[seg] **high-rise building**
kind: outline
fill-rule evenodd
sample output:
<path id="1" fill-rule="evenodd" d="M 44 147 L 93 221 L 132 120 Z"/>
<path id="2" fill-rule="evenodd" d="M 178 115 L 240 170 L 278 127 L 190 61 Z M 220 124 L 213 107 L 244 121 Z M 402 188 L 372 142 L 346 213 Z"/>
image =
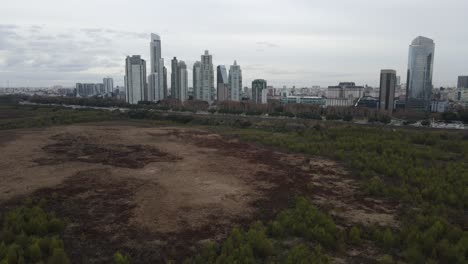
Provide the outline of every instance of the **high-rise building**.
<path id="1" fill-rule="evenodd" d="M 97 95 L 102 95 L 106 93 L 105 87 L 103 83 L 76 83 L 76 96 L 79 97 L 89 97 Z"/>
<path id="2" fill-rule="evenodd" d="M 150 51 L 150 64 L 151 62 L 150 69 L 151 71 L 148 77 L 148 101 L 156 101 L 163 100 L 167 95 L 164 89 L 164 81 L 165 83 L 164 74 L 164 61 L 161 56 L 161 40 L 159 35 L 153 33 L 151 34 Z"/>
<path id="3" fill-rule="evenodd" d="M 240 101 L 241 99 L 242 79 L 242 72 L 239 65 L 238 66 L 236 61 L 234 61 L 234 64 L 230 66 L 229 75 L 229 96 L 231 101 Z"/>
<path id="4" fill-rule="evenodd" d="M 109 77 L 103 79 L 104 89 L 106 93 L 112 93 L 114 90 L 113 79 Z"/>
<path id="5" fill-rule="evenodd" d="M 200 60 L 194 63 L 193 68 L 193 80 L 192 78 L 193 84 L 193 93 L 194 99 L 199 100 L 203 100 L 202 92 L 201 90 L 202 86 L 201 77 L 201 69 L 202 69 Z"/>
<path id="6" fill-rule="evenodd" d="M 433 86 L 432 85 L 432 79 L 434 55 L 435 45 L 433 40 L 425 37 L 419 36 L 413 40 L 409 48 L 407 79 L 406 108 L 410 110 L 416 110 L 429 111 Z"/>
<path id="7" fill-rule="evenodd" d="M 267 84 L 266 80 L 261 79 L 257 79 L 252 82 L 252 101 L 256 103 L 265 103 L 263 102 L 262 101 L 262 94 L 263 90 L 266 90 Z"/>
<path id="8" fill-rule="evenodd" d="M 175 56 L 171 62 L 172 73 L 171 71 L 171 97 L 180 100 L 182 103 L 188 99 L 188 74 L 187 67 L 184 61 L 178 61 Z"/>
<path id="9" fill-rule="evenodd" d="M 468 76 L 458 76 L 458 79 L 457 88 L 468 88 Z"/>
<path id="10" fill-rule="evenodd" d="M 151 73 L 158 72 L 159 68 L 160 59 L 162 58 L 161 47 L 161 40 L 159 35 L 152 33 L 151 32 L 150 52 L 150 61 L 151 65 L 150 67 Z"/>
<path id="11" fill-rule="evenodd" d="M 171 97 L 174 98 L 179 98 L 179 95 L 177 94 L 178 86 L 179 88 L 178 82 L 179 84 L 178 69 L 178 61 L 176 57 L 174 57 L 171 62 Z"/>
<path id="12" fill-rule="evenodd" d="M 221 65 L 217 66 L 217 100 L 220 101 L 224 101 L 229 100 L 229 89 L 228 78 L 226 68 L 224 65 Z"/>
<path id="13" fill-rule="evenodd" d="M 214 69 L 212 61 L 212 55 L 209 54 L 208 50 L 206 50 L 204 54 L 204 55 L 201 56 L 201 88 L 200 92 L 201 100 L 211 103 L 214 99 L 214 90 L 215 92 L 214 83 Z"/>
<path id="14" fill-rule="evenodd" d="M 380 79 L 379 105 L 379 109 L 391 113 L 393 112 L 394 100 L 395 91 L 397 80 L 396 71 L 394 70 L 381 70 Z"/>
<path id="15" fill-rule="evenodd" d="M 188 74 L 187 67 L 184 61 L 179 61 L 178 68 L 178 79 L 179 77 L 178 86 L 178 90 L 177 95 L 178 95 L 177 99 L 178 99 L 182 102 L 186 101 L 188 98 Z"/>
<path id="16" fill-rule="evenodd" d="M 136 104 L 140 101 L 147 101 L 147 94 L 146 71 L 146 62 L 138 55 L 134 55 L 132 56 L 127 56 L 126 60 L 125 79 L 126 99 L 127 103 Z"/>
<path id="17" fill-rule="evenodd" d="M 167 69 L 164 65 L 163 70 L 163 88 L 164 98 L 167 98 L 168 97 L 168 93 L 167 76 Z"/>

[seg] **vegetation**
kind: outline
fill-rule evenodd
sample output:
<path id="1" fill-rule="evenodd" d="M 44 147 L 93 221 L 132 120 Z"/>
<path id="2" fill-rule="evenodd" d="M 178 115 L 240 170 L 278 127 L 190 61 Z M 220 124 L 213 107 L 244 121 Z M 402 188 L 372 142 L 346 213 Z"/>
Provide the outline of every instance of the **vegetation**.
<path id="1" fill-rule="evenodd" d="M 30 203 L 26 206 L 22 206 L 12 211 L 8 212 L 0 218 L 2 225 L 0 231 L 0 263 L 5 264 L 36 263 L 65 264 L 70 262 L 65 252 L 63 242 L 60 238 L 65 228 L 65 223 L 53 214 L 47 213 L 41 206 L 45 203 L 41 201 L 40 205 L 33 205 Z"/>
<path id="2" fill-rule="evenodd" d="M 114 258 L 114 264 L 129 264 L 131 263 L 130 258 L 128 255 L 120 253 L 118 250 L 114 255 L 113 260 Z"/>
<path id="3" fill-rule="evenodd" d="M 426 263 L 431 261 L 442 263 L 465 263 L 468 259 L 468 232 L 462 229 L 466 223 L 465 209 L 468 205 L 468 137 L 462 132 L 450 132 L 394 129 L 371 127 L 348 126 L 344 130 L 342 126 L 330 127 L 320 127 L 291 132 L 278 132 L 255 129 L 245 129 L 231 132 L 245 139 L 285 148 L 292 151 L 329 157 L 343 161 L 361 179 L 363 191 L 369 195 L 398 201 L 403 205 L 401 211 L 402 226 L 397 230 L 386 227 L 377 227 L 370 238 L 383 249 L 396 258 L 400 257 L 411 263 Z M 349 233 L 349 240 L 356 242 L 361 233 L 355 230 Z"/>
<path id="4" fill-rule="evenodd" d="M 345 230 L 337 228 L 332 218 L 319 211 L 304 198 L 299 198 L 293 207 L 280 213 L 275 219 L 267 223 L 256 222 L 246 230 L 235 228 L 226 240 L 220 244 L 209 243 L 193 258 L 188 259 L 185 263 L 255 263 L 262 262 L 285 263 L 327 263 L 329 252 L 341 252 L 346 245 L 357 246 L 364 240 L 372 240 L 385 254 L 379 261 L 383 263 L 393 263 L 400 260 L 410 263 L 468 263 L 468 233 L 466 229 L 466 209 L 468 205 L 468 136 L 465 132 L 377 127 L 359 126 L 346 123 L 327 123 L 305 120 L 296 129 L 286 129 L 284 124 L 275 119 L 268 128 L 262 128 L 250 118 L 232 117 L 232 121 L 224 121 L 223 125 L 232 126 L 224 133 L 231 133 L 244 139 L 303 153 L 328 157 L 342 162 L 360 179 L 362 191 L 367 195 L 390 200 L 401 204 L 399 215 L 401 222 L 398 228 L 387 226 L 355 226 Z M 13 211 L 2 218 L 2 228 L 0 234 L 0 263 L 67 263 L 67 257 L 60 237 L 64 223 L 38 206 L 26 206 Z M 93 110 L 74 110 L 61 107 L 29 106 L 16 105 L 12 98 L 8 98 L 9 104 L 0 104 L 0 129 L 27 127 L 122 119 L 168 120 L 184 124 L 201 124 L 201 120 L 210 126 L 219 120 L 210 115 L 203 119 L 190 114 L 178 113 L 163 113 L 146 109 L 132 109 L 127 113 Z M 275 106 L 269 116 L 294 116 L 306 119 L 341 117 L 344 121 L 357 116 L 342 109 L 328 109 L 329 113 L 319 112 L 304 112 L 299 108 Z M 370 122 L 390 123 L 388 116 L 366 112 Z M 129 257 L 118 252 L 114 256 L 114 263 L 130 263 Z M 218 113 L 234 113 L 239 109 L 219 109 Z M 457 112 L 457 119 L 463 119 L 466 112 Z M 445 115 L 446 119 L 451 122 L 455 119 L 454 115 Z M 256 109 L 251 109 L 252 115 L 257 114 Z M 286 243 L 293 240 L 297 243 Z"/>
<path id="5" fill-rule="evenodd" d="M 329 263 L 329 257 L 323 252 L 322 247 L 332 250 L 339 249 L 343 244 L 343 237 L 341 232 L 337 229 L 335 224 L 330 217 L 320 212 L 306 199 L 302 197 L 297 199 L 295 205 L 290 209 L 286 210 L 279 214 L 275 220 L 271 222 L 266 226 L 260 222 L 255 222 L 245 231 L 239 228 L 234 228 L 226 240 L 220 245 L 210 242 L 205 245 L 196 256 L 185 261 L 186 264 L 225 263 L 300 263 L 306 264 L 311 263 L 317 264 L 324 263 Z M 304 242 L 291 246 L 285 240 L 294 238 Z"/>
<path id="6" fill-rule="evenodd" d="M 111 120 L 118 120 L 127 117 L 118 111 L 114 112 L 89 109 L 73 109 L 57 106 L 45 106 L 23 105 L 0 105 L 0 129 L 10 129 L 34 127 L 43 127 L 53 125 L 60 125 L 84 122 L 93 122 Z"/>

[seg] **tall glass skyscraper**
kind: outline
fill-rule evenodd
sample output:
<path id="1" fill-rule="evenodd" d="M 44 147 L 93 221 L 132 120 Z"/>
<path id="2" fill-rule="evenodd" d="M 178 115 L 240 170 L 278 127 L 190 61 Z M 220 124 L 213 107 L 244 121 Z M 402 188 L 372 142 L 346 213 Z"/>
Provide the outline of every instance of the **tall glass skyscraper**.
<path id="1" fill-rule="evenodd" d="M 217 66 L 217 100 L 220 101 L 224 101 L 229 100 L 228 78 L 227 73 L 226 67 L 224 65 L 221 65 Z"/>
<path id="2" fill-rule="evenodd" d="M 410 110 L 421 110 L 426 111 L 430 109 L 430 103 L 432 92 L 432 79 L 434 55 L 435 45 L 433 40 L 425 37 L 420 36 L 414 39 L 409 48 L 408 68 L 407 77 L 406 108 Z"/>
<path id="3" fill-rule="evenodd" d="M 127 56 L 126 61 L 125 83 L 126 95 L 126 102 L 132 104 L 136 104 L 140 101 L 146 101 L 148 97 L 147 94 L 146 71 L 146 62 L 138 55 L 134 55 L 132 56 Z"/>
<path id="4" fill-rule="evenodd" d="M 212 61 L 212 55 L 209 54 L 208 50 L 206 50 L 203 56 L 202 54 L 201 57 L 201 100 L 209 102 L 211 104 L 214 98 L 214 94 L 215 90 L 214 85 L 214 69 Z"/>
<path id="5" fill-rule="evenodd" d="M 240 101 L 241 97 L 242 81 L 242 72 L 239 65 L 238 66 L 236 61 L 234 61 L 234 64 L 230 66 L 229 75 L 229 91 L 230 95 L 229 96 L 231 101 Z"/>
<path id="6" fill-rule="evenodd" d="M 150 51 L 150 73 L 148 77 L 148 96 L 147 100 L 152 101 L 156 101 L 163 100 L 165 97 L 167 92 L 165 90 L 164 83 L 165 81 L 163 73 L 164 69 L 164 61 L 161 56 L 161 39 L 159 35 L 153 33 L 151 34 Z"/>

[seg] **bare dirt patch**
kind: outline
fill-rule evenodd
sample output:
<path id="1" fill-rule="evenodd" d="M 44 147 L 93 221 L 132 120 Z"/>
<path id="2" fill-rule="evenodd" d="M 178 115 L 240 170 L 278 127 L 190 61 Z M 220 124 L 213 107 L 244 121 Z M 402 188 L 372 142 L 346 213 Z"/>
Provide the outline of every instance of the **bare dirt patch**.
<path id="1" fill-rule="evenodd" d="M 340 165 L 325 159 L 313 159 L 227 138 L 203 130 L 187 128 L 137 126 L 127 123 L 107 123 L 103 125 L 86 124 L 35 130 L 17 130 L 23 136 L 6 141 L 0 150 L 0 204 L 14 203 L 21 197 L 28 195 L 49 200 L 49 209 L 71 220 L 65 234 L 65 243 L 75 263 L 108 263 L 116 249 L 130 253 L 135 263 L 160 263 L 172 259 L 178 261 L 191 254 L 200 241 L 222 239 L 236 225 L 245 225 L 254 220 L 268 221 L 284 208 L 288 207 L 298 194 L 309 196 L 320 206 L 343 220 L 343 224 L 363 223 L 369 219 L 380 217 L 385 221 L 393 221 L 394 207 L 382 201 L 365 201 L 359 194 L 356 182 Z"/>
<path id="2" fill-rule="evenodd" d="M 161 151 L 155 147 L 143 145 L 135 145 L 113 144 L 106 143 L 101 144 L 94 138 L 87 136 L 79 136 L 69 133 L 54 135 L 51 139 L 59 142 L 42 147 L 44 151 L 51 155 L 47 158 L 41 158 L 34 161 L 41 165 L 54 165 L 69 161 L 76 161 L 90 163 L 97 163 L 119 167 L 134 168 L 142 168 L 146 165 L 152 162 L 170 161 L 174 161 L 179 158 Z"/>

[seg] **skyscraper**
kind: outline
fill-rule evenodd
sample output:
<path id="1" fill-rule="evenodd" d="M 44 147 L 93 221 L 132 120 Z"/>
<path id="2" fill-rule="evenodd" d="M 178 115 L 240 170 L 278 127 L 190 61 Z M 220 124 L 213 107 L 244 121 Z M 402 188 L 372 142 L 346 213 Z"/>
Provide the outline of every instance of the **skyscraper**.
<path id="1" fill-rule="evenodd" d="M 199 99 L 206 101 L 210 103 L 213 101 L 214 97 L 214 70 L 212 60 L 212 55 L 209 54 L 208 50 L 206 50 L 204 54 L 201 57 L 201 95 L 200 93 L 201 98 Z"/>
<path id="2" fill-rule="evenodd" d="M 178 86 L 179 88 L 178 82 L 179 84 L 178 69 L 178 61 L 176 57 L 174 57 L 171 62 L 171 97 L 174 98 L 179 98 L 179 95 L 177 94 Z"/>
<path id="3" fill-rule="evenodd" d="M 168 97 L 168 93 L 167 76 L 167 69 L 164 65 L 163 70 L 163 88 L 164 98 L 167 98 Z"/>
<path id="4" fill-rule="evenodd" d="M 114 91 L 113 80 L 112 78 L 108 77 L 103 79 L 104 88 L 106 93 L 112 93 Z"/>
<path id="5" fill-rule="evenodd" d="M 266 80 L 261 79 L 257 79 L 252 82 L 252 101 L 256 103 L 263 103 L 262 100 L 262 91 L 267 88 L 267 84 Z"/>
<path id="6" fill-rule="evenodd" d="M 220 101 L 224 101 L 229 100 L 229 85 L 227 73 L 226 68 L 224 65 L 221 65 L 217 66 L 217 100 Z"/>
<path id="7" fill-rule="evenodd" d="M 458 76 L 458 79 L 457 88 L 468 88 L 468 76 Z"/>
<path id="8" fill-rule="evenodd" d="M 234 61 L 234 65 L 230 65 L 229 76 L 229 96 L 231 101 L 240 101 L 241 97 L 242 81 L 242 72 L 239 65 L 238 66 L 236 61 Z"/>
<path id="9" fill-rule="evenodd" d="M 126 99 L 127 103 L 136 104 L 140 101 L 147 101 L 147 94 L 146 71 L 146 62 L 138 55 L 134 55 L 132 56 L 127 56 L 126 60 L 125 79 Z"/>
<path id="10" fill-rule="evenodd" d="M 151 65 L 150 67 L 151 73 L 158 72 L 160 60 L 162 56 L 161 49 L 161 40 L 159 35 L 152 33 L 151 32 L 150 52 L 150 57 L 151 55 L 150 61 Z"/>
<path id="11" fill-rule="evenodd" d="M 150 69 L 151 71 L 148 77 L 148 101 L 157 101 L 162 100 L 166 97 L 164 87 L 164 61 L 161 57 L 161 40 L 158 34 L 151 33 L 150 52 L 150 64 L 151 62 Z"/>
<path id="12" fill-rule="evenodd" d="M 413 40 L 409 48 L 407 79 L 406 108 L 410 110 L 421 110 L 426 111 L 430 109 L 430 103 L 432 92 L 432 79 L 434 55 L 435 45 L 433 40 L 425 37 L 420 36 Z"/>
<path id="13" fill-rule="evenodd" d="M 194 99 L 199 100 L 203 100 L 202 92 L 201 90 L 202 86 L 201 77 L 201 69 L 202 69 L 200 60 L 194 63 L 193 68 L 193 80 L 192 78 L 193 83 L 194 95 Z"/>
<path id="14" fill-rule="evenodd" d="M 187 67 L 184 61 L 179 61 L 178 66 L 178 79 L 179 77 L 178 86 L 178 93 L 177 91 L 178 96 L 177 99 L 178 99 L 182 102 L 186 101 L 188 98 L 188 76 Z"/>
<path id="15" fill-rule="evenodd" d="M 379 109 L 385 111 L 389 112 L 391 114 L 393 111 L 395 91 L 397 80 L 396 71 L 394 70 L 381 70 L 380 79 L 379 105 Z"/>

